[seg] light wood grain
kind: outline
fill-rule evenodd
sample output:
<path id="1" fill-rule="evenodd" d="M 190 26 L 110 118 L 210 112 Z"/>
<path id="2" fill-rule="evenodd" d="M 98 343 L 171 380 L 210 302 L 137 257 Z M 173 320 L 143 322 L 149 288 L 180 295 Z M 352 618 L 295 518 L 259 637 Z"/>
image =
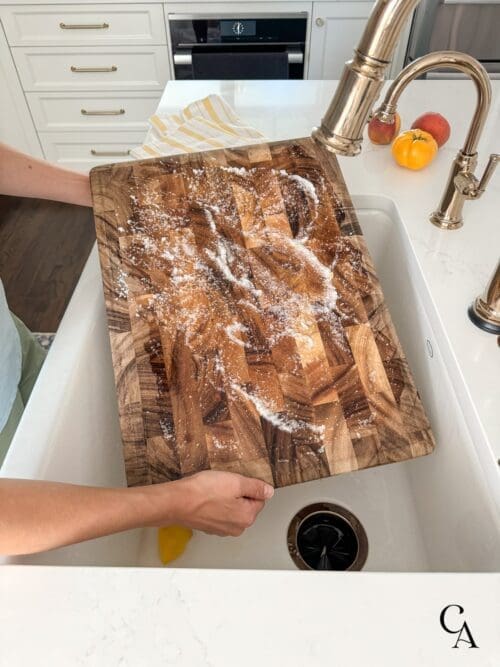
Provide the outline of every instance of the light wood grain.
<path id="1" fill-rule="evenodd" d="M 262 478 L 278 487 L 428 454 L 434 447 L 433 436 L 395 330 L 335 157 L 307 139 L 98 167 L 90 175 L 119 406 L 128 482 L 131 486 L 171 480 L 204 469 L 228 470 Z"/>

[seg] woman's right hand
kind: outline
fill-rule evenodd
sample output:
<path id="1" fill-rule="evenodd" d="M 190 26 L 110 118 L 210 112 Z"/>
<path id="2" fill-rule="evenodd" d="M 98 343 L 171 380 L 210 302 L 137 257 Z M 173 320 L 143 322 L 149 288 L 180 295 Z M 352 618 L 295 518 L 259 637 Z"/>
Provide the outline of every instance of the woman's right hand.
<path id="1" fill-rule="evenodd" d="M 270 499 L 274 493 L 273 487 L 263 481 L 242 476 L 234 473 L 213 471 L 204 471 L 177 481 L 159 484 L 147 488 L 151 499 L 155 506 L 155 518 L 150 525 L 161 526 L 176 523 L 210 534 L 222 536 L 238 536 L 254 523 L 255 519 L 264 506 L 266 500 Z"/>

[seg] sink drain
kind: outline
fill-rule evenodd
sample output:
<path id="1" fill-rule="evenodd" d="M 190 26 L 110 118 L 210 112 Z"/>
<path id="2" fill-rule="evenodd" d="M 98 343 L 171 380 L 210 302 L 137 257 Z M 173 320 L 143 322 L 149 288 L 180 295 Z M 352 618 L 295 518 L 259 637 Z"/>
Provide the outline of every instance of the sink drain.
<path id="1" fill-rule="evenodd" d="M 361 523 L 351 512 L 340 506 L 328 503 L 317 503 L 305 507 L 296 514 L 290 523 L 287 540 L 290 554 L 297 567 L 301 569 L 324 570 L 361 570 L 365 563 L 368 553 L 368 542 L 366 533 Z"/>

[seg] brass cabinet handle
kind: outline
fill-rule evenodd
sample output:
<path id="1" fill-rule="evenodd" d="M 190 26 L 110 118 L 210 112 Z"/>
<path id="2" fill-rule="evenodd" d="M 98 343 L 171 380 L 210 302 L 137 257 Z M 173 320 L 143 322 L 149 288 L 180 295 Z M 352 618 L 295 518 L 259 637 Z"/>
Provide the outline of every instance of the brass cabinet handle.
<path id="1" fill-rule="evenodd" d="M 125 114 L 125 109 L 113 110 L 91 110 L 81 109 L 81 114 L 87 116 L 110 116 L 121 115 Z"/>
<path id="2" fill-rule="evenodd" d="M 90 149 L 92 150 L 90 151 L 93 156 L 106 157 L 122 157 L 130 155 L 130 153 L 131 149 L 130 149 L 123 151 L 99 151 L 94 149 Z"/>
<path id="3" fill-rule="evenodd" d="M 88 29 L 105 29 L 109 28 L 109 23 L 95 24 L 67 24 L 63 22 L 59 23 L 60 28 L 65 30 Z"/>
<path id="4" fill-rule="evenodd" d="M 71 65 L 71 72 L 84 73 L 88 73 L 109 72 L 114 72 L 118 69 L 115 65 L 108 67 L 80 67 Z"/>

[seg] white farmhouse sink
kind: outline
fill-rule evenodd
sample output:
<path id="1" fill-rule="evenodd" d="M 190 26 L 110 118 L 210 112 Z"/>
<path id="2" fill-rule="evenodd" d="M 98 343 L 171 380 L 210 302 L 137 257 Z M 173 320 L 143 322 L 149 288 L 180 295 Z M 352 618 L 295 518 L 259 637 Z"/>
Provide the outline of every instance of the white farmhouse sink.
<path id="1" fill-rule="evenodd" d="M 500 567 L 500 513 L 486 483 L 473 442 L 468 431 L 422 302 L 425 287 L 394 203 L 385 197 L 359 197 L 353 199 L 395 324 L 433 428 L 437 443 L 434 454 L 420 459 L 352 473 L 278 490 L 253 527 L 239 538 L 218 538 L 196 533 L 184 555 L 175 563 L 176 567 L 209 568 L 292 569 L 296 567 L 289 554 L 286 540 L 289 523 L 298 510 L 311 503 L 326 502 L 343 506 L 355 514 L 366 530 L 369 551 L 365 571 L 498 571 Z M 111 361 L 97 259 L 95 248 L 72 300 L 0 474 L 10 477 L 31 477 L 98 485 L 125 484 Z M 160 566 L 156 551 L 156 529 L 130 532 L 34 556 L 6 560 L 31 564 Z"/>

